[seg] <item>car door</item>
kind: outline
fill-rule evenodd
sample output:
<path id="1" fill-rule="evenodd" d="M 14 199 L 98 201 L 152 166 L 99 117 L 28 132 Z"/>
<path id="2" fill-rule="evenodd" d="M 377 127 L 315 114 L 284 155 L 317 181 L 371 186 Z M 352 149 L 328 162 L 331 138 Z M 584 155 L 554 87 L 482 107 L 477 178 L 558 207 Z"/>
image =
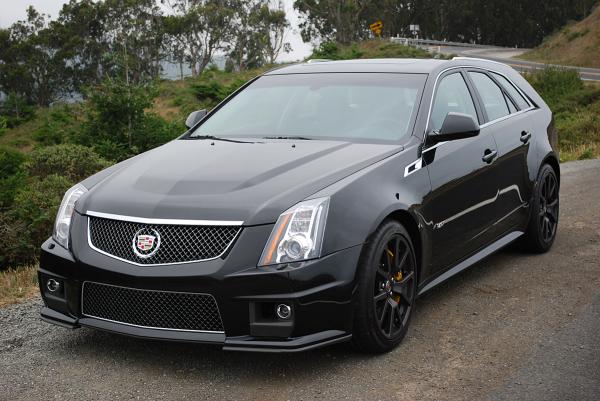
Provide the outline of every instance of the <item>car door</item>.
<path id="1" fill-rule="evenodd" d="M 526 221 L 528 212 L 527 205 L 531 194 L 533 182 L 529 178 L 528 161 L 534 162 L 534 153 L 530 146 L 532 125 L 526 112 L 531 107 L 527 101 L 506 78 L 499 74 L 481 70 L 469 70 L 468 75 L 472 82 L 480 99 L 486 122 L 481 129 L 492 134 L 498 147 L 498 158 L 494 163 L 497 173 L 498 197 L 494 205 L 495 222 L 490 228 L 492 237 L 498 238 L 522 225 Z"/>
<path id="2" fill-rule="evenodd" d="M 424 218 L 431 231 L 432 247 L 430 271 L 435 274 L 452 266 L 488 243 L 490 239 L 487 233 L 487 227 L 495 221 L 491 209 L 497 193 L 497 179 L 493 163 L 497 150 L 493 135 L 489 130 L 485 130 L 475 137 L 439 143 L 423 150 L 422 159 L 428 170 L 432 189 L 423 204 Z M 439 78 L 432 105 L 427 131 L 439 130 L 446 115 L 450 112 L 458 112 L 472 115 L 479 123 L 483 123 L 483 115 L 480 109 L 473 90 L 465 78 L 465 72 L 455 68 Z"/>

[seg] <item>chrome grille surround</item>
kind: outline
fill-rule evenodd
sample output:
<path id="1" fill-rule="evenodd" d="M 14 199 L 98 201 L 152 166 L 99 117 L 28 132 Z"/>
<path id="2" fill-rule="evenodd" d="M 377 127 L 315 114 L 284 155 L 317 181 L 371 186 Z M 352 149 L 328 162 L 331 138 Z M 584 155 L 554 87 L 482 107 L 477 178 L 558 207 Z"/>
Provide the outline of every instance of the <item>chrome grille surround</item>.
<path id="1" fill-rule="evenodd" d="M 141 266 L 169 265 L 211 260 L 222 257 L 229 249 L 241 231 L 243 222 L 239 221 L 176 220 L 172 219 L 150 219 L 101 213 L 88 211 L 88 243 L 91 248 L 110 257 L 129 263 Z M 149 229 L 158 231 L 161 237 L 160 248 L 151 257 L 139 257 L 133 249 L 133 244 L 136 233 L 143 229 Z"/>
<path id="2" fill-rule="evenodd" d="M 222 321 L 215 298 L 211 294 L 138 289 L 86 281 L 82 284 L 81 301 L 81 312 L 83 316 L 125 325 L 144 328 L 163 330 L 197 332 L 224 333 Z"/>

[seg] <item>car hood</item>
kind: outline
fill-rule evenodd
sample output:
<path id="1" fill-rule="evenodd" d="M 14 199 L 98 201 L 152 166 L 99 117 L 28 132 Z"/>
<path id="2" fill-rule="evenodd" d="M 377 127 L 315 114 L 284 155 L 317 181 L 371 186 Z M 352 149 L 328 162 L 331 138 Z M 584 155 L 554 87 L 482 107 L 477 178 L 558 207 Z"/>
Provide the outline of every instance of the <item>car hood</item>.
<path id="1" fill-rule="evenodd" d="M 254 143 L 237 143 L 207 140 L 183 140 L 176 140 L 117 165 L 82 183 L 91 190 L 77 202 L 76 210 L 83 215 L 89 211 L 147 218 L 243 221 L 246 226 L 273 223 L 283 211 L 325 187 L 367 166 L 402 150 L 402 146 L 385 144 L 361 144 L 337 141 L 305 140 L 264 140 Z"/>

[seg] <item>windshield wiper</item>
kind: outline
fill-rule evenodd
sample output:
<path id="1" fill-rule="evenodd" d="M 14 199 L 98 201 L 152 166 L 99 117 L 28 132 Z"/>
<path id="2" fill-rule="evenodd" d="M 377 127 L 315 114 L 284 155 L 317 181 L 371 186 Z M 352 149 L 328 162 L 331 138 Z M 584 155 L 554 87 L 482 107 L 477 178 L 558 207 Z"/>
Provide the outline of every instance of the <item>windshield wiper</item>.
<path id="1" fill-rule="evenodd" d="M 190 136 L 185 139 L 206 140 L 214 140 L 227 142 L 238 143 L 255 143 L 257 142 L 248 141 L 244 141 L 238 140 L 219 137 L 211 135 L 201 135 L 197 136 Z"/>
<path id="2" fill-rule="evenodd" d="M 304 137 L 300 136 L 265 136 L 267 137 L 263 137 L 263 139 L 282 139 L 301 140 L 312 140 L 313 138 Z"/>

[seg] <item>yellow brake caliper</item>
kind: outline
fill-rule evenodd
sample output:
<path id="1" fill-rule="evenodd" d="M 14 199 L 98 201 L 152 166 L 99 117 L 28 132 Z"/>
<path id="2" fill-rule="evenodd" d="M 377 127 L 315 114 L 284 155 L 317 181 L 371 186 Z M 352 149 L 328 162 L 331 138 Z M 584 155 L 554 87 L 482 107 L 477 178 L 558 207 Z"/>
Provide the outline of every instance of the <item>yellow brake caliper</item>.
<path id="1" fill-rule="evenodd" d="M 393 279 L 395 282 L 399 282 L 401 281 L 403 276 L 401 271 L 399 271 L 394 275 Z M 397 303 L 400 303 L 400 295 L 396 294 L 393 294 L 392 297 Z M 392 252 L 388 249 L 386 249 L 387 253 L 393 258 L 394 256 L 393 252 Z"/>

